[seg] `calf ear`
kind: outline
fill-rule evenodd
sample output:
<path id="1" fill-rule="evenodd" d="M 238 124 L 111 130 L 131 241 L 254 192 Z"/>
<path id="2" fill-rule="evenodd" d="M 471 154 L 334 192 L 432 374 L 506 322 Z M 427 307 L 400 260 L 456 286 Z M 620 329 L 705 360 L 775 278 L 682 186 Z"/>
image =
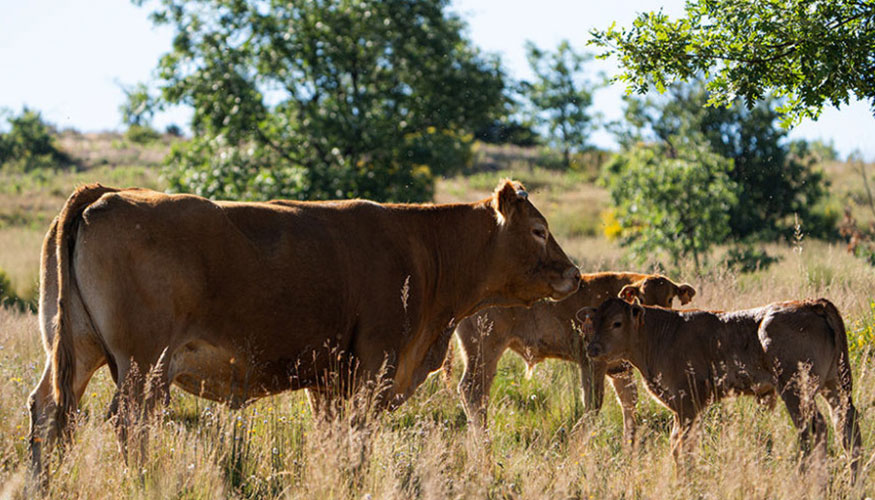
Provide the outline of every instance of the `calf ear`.
<path id="1" fill-rule="evenodd" d="M 678 287 L 678 295 L 682 305 L 689 303 L 696 294 L 696 290 L 692 286 L 688 284 L 683 284 Z"/>
<path id="2" fill-rule="evenodd" d="M 641 299 L 641 292 L 639 287 L 635 285 L 625 285 L 621 290 L 618 295 L 622 299 L 632 304 L 636 299 L 640 301 Z"/>
<path id="3" fill-rule="evenodd" d="M 642 327 L 644 318 L 645 310 L 637 300 L 631 304 L 631 316 L 633 321 L 636 325 L 636 328 L 639 329 Z"/>
<path id="4" fill-rule="evenodd" d="M 596 307 L 583 307 L 576 312 L 576 319 L 582 323 L 588 320 L 591 321 L 593 316 L 596 311 Z"/>
<path id="5" fill-rule="evenodd" d="M 527 200 L 528 194 L 522 185 L 506 179 L 496 189 L 493 196 L 493 205 L 498 213 L 502 221 L 511 219 L 513 214 L 519 206 L 521 202 Z"/>
<path id="6" fill-rule="evenodd" d="M 593 317 L 597 309 L 593 307 L 585 307 L 577 311 L 576 317 L 580 323 L 579 333 L 585 338 L 591 338 L 594 334 Z"/>

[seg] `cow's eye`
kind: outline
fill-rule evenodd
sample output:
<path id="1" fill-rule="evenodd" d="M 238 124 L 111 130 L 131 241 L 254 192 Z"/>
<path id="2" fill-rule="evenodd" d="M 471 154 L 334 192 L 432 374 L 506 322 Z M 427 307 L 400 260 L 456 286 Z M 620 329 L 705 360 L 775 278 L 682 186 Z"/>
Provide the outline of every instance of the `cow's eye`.
<path id="1" fill-rule="evenodd" d="M 618 322 L 614 322 L 612 326 L 614 328 L 619 328 L 621 326 L 621 322 L 617 321 Z"/>
<path id="2" fill-rule="evenodd" d="M 547 233 L 545 229 L 541 228 L 536 228 L 532 230 L 533 235 L 537 238 L 542 240 L 546 240 L 547 238 Z"/>

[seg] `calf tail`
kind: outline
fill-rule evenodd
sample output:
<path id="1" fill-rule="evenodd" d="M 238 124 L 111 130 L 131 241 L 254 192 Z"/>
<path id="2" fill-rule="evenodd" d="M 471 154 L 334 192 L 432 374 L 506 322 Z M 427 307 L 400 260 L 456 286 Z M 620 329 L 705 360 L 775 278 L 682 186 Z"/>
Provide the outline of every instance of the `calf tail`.
<path id="1" fill-rule="evenodd" d="M 849 398 L 852 391 L 852 376 L 849 358 L 849 351 L 845 327 L 843 320 L 835 305 L 825 298 L 821 298 L 815 302 L 819 306 L 818 311 L 824 318 L 833 334 L 838 356 L 837 363 L 838 374 L 840 381 L 840 388 Z"/>
<path id="2" fill-rule="evenodd" d="M 83 211 L 105 193 L 118 191 L 118 189 L 103 187 L 99 183 L 80 187 L 69 197 L 57 220 L 56 250 L 58 281 L 58 305 L 54 339 L 52 345 L 53 398 L 56 405 L 56 410 L 53 427 L 55 436 L 62 436 L 70 415 L 75 409 L 78 402 L 73 389 L 73 380 L 75 368 L 74 341 L 72 337 L 70 311 L 72 296 L 78 291 L 72 267 L 72 259 L 76 235 Z"/>

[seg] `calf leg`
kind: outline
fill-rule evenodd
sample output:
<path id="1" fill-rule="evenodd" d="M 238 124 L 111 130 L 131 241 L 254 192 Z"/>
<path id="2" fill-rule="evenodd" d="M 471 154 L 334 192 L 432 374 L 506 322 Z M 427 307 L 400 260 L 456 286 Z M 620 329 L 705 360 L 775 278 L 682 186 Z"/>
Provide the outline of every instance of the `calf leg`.
<path id="1" fill-rule="evenodd" d="M 829 405 L 836 435 L 841 437 L 842 446 L 846 452 L 850 454 L 852 470 L 855 478 L 859 469 L 862 450 L 862 441 L 859 423 L 859 415 L 853 403 L 850 392 L 843 389 L 837 381 L 828 382 L 821 392 Z"/>
<path id="2" fill-rule="evenodd" d="M 584 352 L 578 362 L 579 363 L 581 379 L 581 388 L 584 405 L 584 410 L 588 413 L 597 414 L 603 404 L 604 390 L 604 380 L 607 367 L 606 363 L 599 361 L 591 361 Z"/>
<path id="3" fill-rule="evenodd" d="M 487 425 L 487 414 L 489 393 L 497 368 L 497 363 L 502 353 L 482 352 L 467 359 L 470 353 L 466 352 L 466 365 L 458 387 L 465 412 L 468 418 L 468 422 L 478 430 L 485 430 Z"/>
<path id="4" fill-rule="evenodd" d="M 693 448 L 696 441 L 694 432 L 695 416 L 691 417 L 682 417 L 675 412 L 673 420 L 673 425 L 670 438 L 671 448 L 672 454 L 677 467 L 682 470 L 686 462 L 685 458 Z"/>
<path id="5" fill-rule="evenodd" d="M 803 399 L 795 390 L 782 390 L 781 396 L 787 408 L 795 427 L 799 430 L 799 441 L 802 454 L 805 459 L 815 451 L 818 456 L 825 457 L 826 447 L 826 434 L 827 430 L 825 420 L 814 404 L 813 398 L 807 397 Z"/>
<path id="6" fill-rule="evenodd" d="M 638 396 L 635 379 L 630 366 L 624 363 L 624 369 L 614 373 L 610 373 L 609 376 L 623 413 L 624 441 L 627 444 L 634 444 L 637 424 L 636 419 L 636 408 Z"/>

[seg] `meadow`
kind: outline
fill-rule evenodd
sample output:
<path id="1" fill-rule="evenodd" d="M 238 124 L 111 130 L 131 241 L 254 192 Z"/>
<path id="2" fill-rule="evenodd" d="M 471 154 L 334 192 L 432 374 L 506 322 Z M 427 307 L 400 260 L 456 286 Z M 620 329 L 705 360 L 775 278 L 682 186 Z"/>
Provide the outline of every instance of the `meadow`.
<path id="1" fill-rule="evenodd" d="M 771 411 L 758 407 L 752 398 L 731 399 L 709 409 L 704 416 L 699 444 L 686 471 L 677 471 L 669 451 L 670 414 L 640 390 L 640 436 L 632 448 L 622 446 L 622 414 L 611 396 L 597 417 L 583 416 L 576 366 L 555 360 L 543 363 L 526 379 L 523 360 L 511 353 L 503 357 L 491 394 L 488 441 L 470 434 L 454 387 L 463 368 L 457 358 L 452 382 L 434 374 L 405 405 L 390 414 L 370 415 L 351 402 L 345 417 L 329 421 L 313 419 L 303 391 L 267 398 L 237 412 L 173 389 L 171 403 L 152 424 L 145 460 L 138 464 L 122 460 L 113 429 L 103 418 L 114 388 L 107 369 L 100 369 L 81 402 L 76 431 L 62 461 L 52 460 L 48 496 L 52 498 L 477 498 L 861 498 L 875 495 L 875 268 L 847 253 L 843 242 L 827 243 L 806 238 L 803 220 L 800 240 L 764 246 L 781 260 L 767 269 L 743 274 L 719 264 L 725 248 L 718 249 L 698 273 L 690 264 L 664 270 L 674 279 L 691 283 L 698 291 L 692 307 L 722 309 L 747 308 L 786 298 L 827 297 L 842 311 L 848 332 L 854 376 L 854 400 L 861 415 L 864 450 L 859 479 L 852 482 L 843 450 L 831 439 L 828 459 L 800 471 L 795 430 L 781 404 Z M 67 138 L 82 162 L 80 170 L 24 175 L 0 172 L 0 265 L 19 296 L 34 295 L 42 233 L 77 184 L 98 181 L 114 185 L 163 186 L 156 160 L 168 145 L 160 143 L 147 152 L 127 144 L 121 137 Z M 603 213 L 609 206 L 608 193 L 595 182 L 597 171 L 563 172 L 541 168 L 536 154 L 485 148 L 478 152 L 481 171 L 439 181 L 436 202 L 469 201 L 487 196 L 500 177 L 515 177 L 528 185 L 532 200 L 545 214 L 558 241 L 583 271 L 653 269 L 660 257 L 638 264 L 617 243 L 604 237 Z M 41 374 L 45 358 L 34 313 L 0 309 L 0 498 L 25 498 L 28 416 L 24 402 Z M 853 165 L 837 162 L 822 166 L 832 181 L 831 202 L 839 209 L 848 202 L 861 220 L 866 220 Z"/>

